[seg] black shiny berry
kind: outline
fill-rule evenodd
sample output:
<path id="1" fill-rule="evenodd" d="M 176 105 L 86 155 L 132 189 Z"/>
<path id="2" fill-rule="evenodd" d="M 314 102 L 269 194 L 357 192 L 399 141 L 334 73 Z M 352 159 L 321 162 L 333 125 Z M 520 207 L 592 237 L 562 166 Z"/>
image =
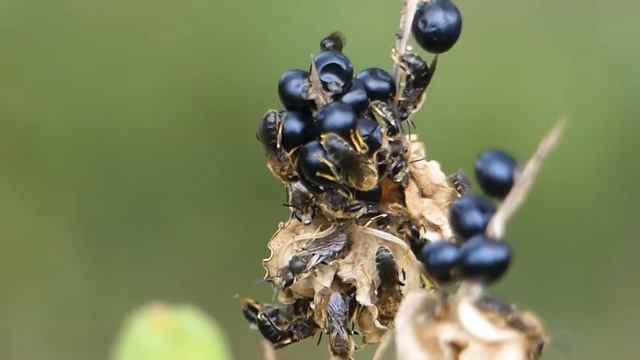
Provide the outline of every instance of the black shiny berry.
<path id="1" fill-rule="evenodd" d="M 495 211 L 495 206 L 488 200 L 482 197 L 472 195 L 461 197 L 454 202 L 450 208 L 450 220 L 453 230 L 459 235 L 464 238 L 469 238 L 477 234 L 483 233 Z"/>
<path id="2" fill-rule="evenodd" d="M 475 163 L 475 171 L 477 179 L 482 188 L 488 195 L 500 198 L 504 198 L 509 193 L 515 182 L 515 173 L 518 165 L 516 160 L 510 155 L 502 151 L 496 150 L 487 150 L 480 154 Z"/>
<path id="3" fill-rule="evenodd" d="M 460 258 L 460 248 L 455 244 L 445 241 L 438 241 L 429 244 L 423 247 L 419 255 L 419 259 L 423 263 L 428 274 L 439 283 L 446 283 L 452 281 L 454 278 L 454 271 L 458 265 Z"/>
<path id="4" fill-rule="evenodd" d="M 284 114 L 281 137 L 281 144 L 285 150 L 290 150 L 300 146 L 312 140 L 316 137 L 315 125 L 311 114 L 289 111 Z"/>
<path id="5" fill-rule="evenodd" d="M 412 27 L 412 33 L 417 43 L 426 51 L 435 54 L 443 53 L 450 49 L 456 42 L 460 35 L 462 27 L 462 18 L 458 9 L 454 3 L 449 0 L 432 0 L 419 6 L 415 15 Z"/>
<path id="6" fill-rule="evenodd" d="M 324 149 L 318 140 L 314 140 L 300 147 L 298 154 L 297 165 L 299 173 L 302 174 L 304 180 L 309 182 L 317 186 L 326 186 L 330 187 L 336 184 L 331 178 L 333 176 L 333 172 L 327 163 L 327 155 Z"/>
<path id="7" fill-rule="evenodd" d="M 350 60 L 341 52 L 333 50 L 331 51 L 325 51 L 315 56 L 313 60 L 315 64 L 321 82 L 325 90 L 333 94 L 338 94 L 347 91 L 351 86 L 353 74 L 353 66 Z"/>
<path id="8" fill-rule="evenodd" d="M 371 101 L 378 100 L 385 102 L 394 96 L 396 91 L 396 88 L 394 80 L 388 72 L 379 68 L 370 68 L 363 70 L 356 75 L 356 79 L 362 82 Z"/>
<path id="9" fill-rule="evenodd" d="M 463 244 L 460 249 L 460 261 L 459 266 L 460 276 L 464 279 L 490 283 L 500 278 L 507 270 L 512 258 L 512 251 L 510 246 L 505 242 L 492 239 L 483 234 L 480 234 L 473 237 Z"/>
<path id="10" fill-rule="evenodd" d="M 360 136 L 363 140 L 367 147 L 367 153 L 370 155 L 374 154 L 382 145 L 382 131 L 377 122 L 370 118 L 366 117 L 362 117 L 357 120 L 357 129 Z"/>
<path id="11" fill-rule="evenodd" d="M 340 101 L 352 106 L 354 110 L 358 113 L 360 113 L 368 109 L 369 104 L 369 100 L 366 89 L 360 80 L 354 79 L 352 83 L 351 88 L 345 93 L 344 93 L 340 99 Z"/>
<path id="12" fill-rule="evenodd" d="M 278 84 L 278 92 L 281 102 L 287 110 L 309 112 L 315 104 L 313 100 L 307 98 L 307 91 L 309 84 L 309 73 L 302 70 L 290 70 L 283 74 Z"/>
<path id="13" fill-rule="evenodd" d="M 336 101 L 321 108 L 316 114 L 316 128 L 319 134 L 331 133 L 335 133 L 349 140 L 351 131 L 356 129 L 357 125 L 357 118 L 353 108 L 349 105 L 339 101 Z"/>

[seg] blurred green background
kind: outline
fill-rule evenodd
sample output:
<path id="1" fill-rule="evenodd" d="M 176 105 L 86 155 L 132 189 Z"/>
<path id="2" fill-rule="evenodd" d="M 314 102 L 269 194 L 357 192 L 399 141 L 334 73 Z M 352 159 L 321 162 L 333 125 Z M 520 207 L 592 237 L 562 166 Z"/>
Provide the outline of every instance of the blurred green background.
<path id="1" fill-rule="evenodd" d="M 286 212 L 282 186 L 267 172 L 262 151 L 254 136 L 257 122 L 266 109 L 279 107 L 275 87 L 281 73 L 290 68 L 305 68 L 321 37 L 339 28 L 348 37 L 347 53 L 357 68 L 392 65 L 389 55 L 398 21 L 399 0 L 372 1 L 120 0 L 0 0 L 0 359 L 105 359 L 125 313 L 151 300 L 193 302 L 217 318 L 226 329 L 236 359 L 255 359 L 260 355 L 259 335 L 246 327 L 236 295 L 271 299 L 270 286 L 259 282 L 263 275 L 260 259 L 267 255 L 266 243 Z M 510 226 L 508 236 L 516 250 L 515 267 L 491 292 L 536 310 L 544 318 L 554 341 L 546 359 L 635 359 L 640 299 L 638 253 L 640 163 L 633 152 L 639 132 L 640 49 L 639 2 L 591 0 L 458 0 L 465 21 L 462 37 L 452 51 L 442 56 L 426 105 L 416 118 L 418 132 L 427 143 L 430 156 L 440 161 L 448 173 L 464 167 L 468 173 L 479 150 L 499 146 L 525 159 L 558 116 L 567 113 L 572 120 L 564 139 L 547 164 L 528 202 Z M 326 341 L 317 348 L 313 340 L 279 351 L 280 359 L 326 359 Z M 357 358 L 368 358 L 370 348 Z"/>

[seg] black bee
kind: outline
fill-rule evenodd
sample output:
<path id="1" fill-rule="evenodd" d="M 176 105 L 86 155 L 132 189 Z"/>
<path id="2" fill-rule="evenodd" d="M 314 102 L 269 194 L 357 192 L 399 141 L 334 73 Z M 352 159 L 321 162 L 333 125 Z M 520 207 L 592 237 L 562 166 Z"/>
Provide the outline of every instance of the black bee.
<path id="1" fill-rule="evenodd" d="M 287 265 L 278 270 L 278 279 L 275 284 L 283 289 L 289 287 L 294 283 L 296 276 L 312 269 L 318 265 L 332 260 L 338 257 L 346 248 L 348 244 L 348 238 L 346 234 L 339 230 L 320 238 L 316 238 L 307 244 L 292 257 Z"/>
<path id="2" fill-rule="evenodd" d="M 461 170 L 460 170 L 455 173 L 451 175 L 449 179 L 456 190 L 460 196 L 473 195 L 473 189 L 470 181 L 467 175 Z"/>
<path id="3" fill-rule="evenodd" d="M 477 300 L 475 304 L 478 309 L 486 315 L 494 319 L 501 319 L 505 324 L 521 333 L 525 335 L 528 355 L 528 359 L 538 359 L 540 356 L 548 340 L 545 329 L 539 319 L 533 313 L 526 311 L 521 311 L 511 304 L 504 303 L 504 302 L 495 298 L 484 296 Z"/>
<path id="4" fill-rule="evenodd" d="M 261 142 L 265 150 L 267 158 L 267 163 L 268 167 L 273 174 L 284 182 L 288 182 L 298 181 L 298 176 L 291 158 L 291 154 L 285 150 L 281 143 L 282 141 L 283 118 L 279 112 L 274 110 L 269 110 L 260 123 L 256 135 L 257 139 Z"/>
<path id="5" fill-rule="evenodd" d="M 406 158 L 408 150 L 401 139 L 389 140 L 387 147 L 381 150 L 376 153 L 376 163 L 379 176 L 385 174 L 389 176 L 394 182 L 402 184 L 406 183 L 408 172 L 408 163 Z"/>
<path id="6" fill-rule="evenodd" d="M 297 342 L 314 335 L 318 328 L 313 317 L 313 309 L 311 309 L 309 301 L 305 299 L 299 299 L 292 304 L 284 304 L 277 306 L 266 304 L 263 305 L 251 299 L 246 299 L 243 308 L 243 313 L 250 322 L 257 327 L 265 339 L 271 342 L 275 348 L 280 348 L 293 343 Z"/>
<path id="7" fill-rule="evenodd" d="M 388 137 L 395 138 L 397 137 L 401 130 L 400 123 L 397 118 L 393 111 L 392 107 L 386 103 L 381 101 L 374 101 L 370 103 L 370 109 L 373 114 L 375 119 L 380 125 L 384 130 L 385 133 Z"/>
<path id="8" fill-rule="evenodd" d="M 342 50 L 346 44 L 346 40 L 344 36 L 341 32 L 337 31 L 332 33 L 320 41 L 320 51 L 331 51 L 333 50 L 338 51 L 342 51 Z"/>
<path id="9" fill-rule="evenodd" d="M 399 274 L 395 259 L 391 251 L 386 246 L 380 246 L 377 250 L 375 260 L 380 282 L 377 288 L 377 301 L 376 305 L 379 311 L 378 319 L 383 325 L 387 326 L 393 321 L 399 306 L 402 299 L 402 294 L 400 288 L 401 283 L 399 279 Z"/>
<path id="10" fill-rule="evenodd" d="M 300 182 L 294 182 L 287 185 L 287 190 L 289 201 L 287 205 L 291 210 L 292 217 L 294 217 L 303 224 L 307 225 L 312 221 L 315 214 L 315 210 L 314 195 Z"/>
<path id="11" fill-rule="evenodd" d="M 378 175 L 374 164 L 366 155 L 366 149 L 364 154 L 356 151 L 348 142 L 338 135 L 331 133 L 321 135 L 321 143 L 327 154 L 328 159 L 337 166 L 339 175 L 343 183 L 355 189 L 363 191 L 373 190 L 378 182 Z"/>
<path id="12" fill-rule="evenodd" d="M 328 334 L 330 339 L 329 345 L 330 351 L 333 355 L 342 359 L 350 359 L 355 346 L 351 338 L 351 333 L 348 326 L 350 309 L 349 303 L 345 300 L 345 296 L 338 292 L 334 292 L 330 296 L 326 306 L 324 319 L 325 317 L 324 331 Z"/>
<path id="13" fill-rule="evenodd" d="M 419 254 L 422 248 L 426 242 L 426 239 L 422 236 L 419 225 L 412 221 L 406 221 L 401 227 L 398 231 L 405 235 L 405 239 L 407 239 L 412 250 L 415 255 Z"/>
<path id="14" fill-rule="evenodd" d="M 406 75 L 403 88 L 399 95 L 396 104 L 397 113 L 400 120 L 404 121 L 420 107 L 424 101 L 425 95 L 425 91 L 431 80 L 436 69 L 437 61 L 436 56 L 430 66 L 417 54 L 412 52 L 405 52 L 398 60 L 399 67 L 404 71 Z"/>

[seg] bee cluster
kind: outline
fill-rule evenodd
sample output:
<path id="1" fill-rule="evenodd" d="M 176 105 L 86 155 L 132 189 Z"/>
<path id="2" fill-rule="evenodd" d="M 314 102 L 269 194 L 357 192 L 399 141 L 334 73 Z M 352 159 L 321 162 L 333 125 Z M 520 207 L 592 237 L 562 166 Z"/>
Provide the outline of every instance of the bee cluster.
<path id="1" fill-rule="evenodd" d="M 380 68 L 367 68 L 354 75 L 353 65 L 344 52 L 345 41 L 341 34 L 335 32 L 320 41 L 320 52 L 312 58 L 309 71 L 289 70 L 279 79 L 278 92 L 285 111 L 269 110 L 259 124 L 256 136 L 265 150 L 268 168 L 285 186 L 292 218 L 281 225 L 268 244 L 271 255 L 262 262 L 267 272 L 265 279 L 274 285 L 279 304 L 265 304 L 246 298 L 243 309 L 244 316 L 277 348 L 311 337 L 319 331 L 328 335 L 331 355 L 339 359 L 350 359 L 356 346 L 351 336 L 361 334 L 363 343 L 379 343 L 387 330 L 394 327 L 394 320 L 405 294 L 422 289 L 435 289 L 454 280 L 466 280 L 487 283 L 495 281 L 508 269 L 512 251 L 505 242 L 489 237 L 485 231 L 495 211 L 494 203 L 474 194 L 469 181 L 463 173 L 446 176 L 436 161 L 428 160 L 424 147 L 411 132 L 413 125 L 412 116 L 423 104 L 427 88 L 434 74 L 438 55 L 450 49 L 460 36 L 462 23 L 459 11 L 450 0 L 420 2 L 411 17 L 411 30 L 418 45 L 436 57 L 429 63 L 406 46 L 393 50 L 394 69 L 392 73 Z M 491 196 L 504 199 L 517 179 L 517 162 L 505 152 L 491 150 L 482 154 L 476 163 L 476 175 L 484 191 Z"/>

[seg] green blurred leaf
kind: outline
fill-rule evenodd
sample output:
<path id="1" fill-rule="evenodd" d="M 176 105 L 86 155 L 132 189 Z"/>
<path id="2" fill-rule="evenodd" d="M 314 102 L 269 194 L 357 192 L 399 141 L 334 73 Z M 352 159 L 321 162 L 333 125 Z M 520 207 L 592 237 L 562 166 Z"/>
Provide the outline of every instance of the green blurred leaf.
<path id="1" fill-rule="evenodd" d="M 205 313 L 191 304 L 171 305 L 154 303 L 145 306 L 133 312 L 127 319 L 119 335 L 115 345 L 112 360 L 225 360 L 230 359 L 226 339 L 216 323 Z"/>

